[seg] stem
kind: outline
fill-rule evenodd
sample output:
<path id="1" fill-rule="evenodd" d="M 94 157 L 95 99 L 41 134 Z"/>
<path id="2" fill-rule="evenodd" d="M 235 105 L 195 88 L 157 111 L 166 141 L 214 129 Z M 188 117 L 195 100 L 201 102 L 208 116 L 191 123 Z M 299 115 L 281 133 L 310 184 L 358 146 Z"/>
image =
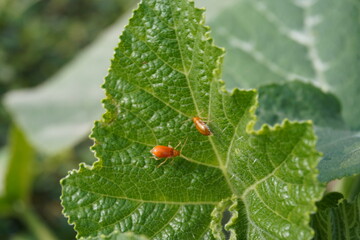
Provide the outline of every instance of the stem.
<path id="1" fill-rule="evenodd" d="M 31 232 L 32 232 L 36 239 L 41 240 L 58 240 L 54 235 L 52 232 L 46 225 L 39 217 L 35 212 L 30 209 L 31 208 L 22 203 L 20 203 L 18 209 L 16 210 L 18 214 L 18 215 L 23 221 Z"/>

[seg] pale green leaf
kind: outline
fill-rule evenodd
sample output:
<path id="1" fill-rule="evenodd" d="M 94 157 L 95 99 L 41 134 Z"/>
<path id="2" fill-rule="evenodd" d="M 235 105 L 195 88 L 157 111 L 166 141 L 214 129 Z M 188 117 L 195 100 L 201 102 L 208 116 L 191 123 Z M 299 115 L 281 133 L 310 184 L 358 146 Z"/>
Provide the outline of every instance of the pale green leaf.
<path id="1" fill-rule="evenodd" d="M 359 195 L 353 200 L 355 201 L 349 203 L 347 200 L 342 199 L 342 200 L 339 204 L 339 194 L 335 193 L 331 193 L 325 200 L 328 203 L 324 203 L 324 199 L 317 205 L 321 204 L 320 209 L 316 214 L 312 216 L 311 224 L 315 231 L 315 240 L 331 239 L 336 240 L 355 240 L 360 239 L 360 199 Z"/>
<path id="2" fill-rule="evenodd" d="M 318 142 L 317 147 L 320 151 L 324 153 L 324 158 L 319 162 L 318 168 L 320 172 L 319 176 L 319 180 L 324 182 L 343 177 L 358 174 L 360 173 L 360 132 L 343 130 L 336 130 L 329 128 L 316 127 L 315 130 L 319 138 Z"/>
<path id="3" fill-rule="evenodd" d="M 282 119 L 287 117 L 292 120 L 303 120 L 312 119 L 316 125 L 315 130 L 318 137 L 317 148 L 323 153 L 323 157 L 318 167 L 320 171 L 319 180 L 325 182 L 338 178 L 360 173 L 360 132 L 346 130 L 340 114 L 341 111 L 339 103 L 334 95 L 329 93 L 325 93 L 310 84 L 295 81 L 287 83 L 264 85 L 259 88 L 259 100 L 260 106 L 257 112 L 259 118 L 258 127 L 265 123 L 271 124 L 280 123 Z"/>
<path id="4" fill-rule="evenodd" d="M 259 107 L 257 110 L 257 115 L 259 119 L 256 126 L 259 127 L 265 123 L 271 124 L 280 123 L 285 118 L 293 120 L 312 120 L 316 126 L 339 129 L 345 128 L 341 115 L 341 107 L 339 101 L 333 94 L 325 93 L 311 84 L 297 81 L 292 81 L 292 82 L 277 84 L 275 83 L 259 87 Z"/>
<path id="5" fill-rule="evenodd" d="M 342 112 L 345 122 L 354 129 L 360 129 L 360 109 L 357 105 L 360 101 L 360 60 L 359 56 L 360 42 L 360 2 L 355 0 L 319 0 L 313 1 L 291 0 L 275 0 L 271 1 L 261 0 L 243 0 L 239 1 L 229 1 L 225 8 L 221 8 L 215 18 L 211 18 L 210 25 L 213 29 L 213 33 L 216 43 L 224 46 L 227 50 L 224 66 L 224 77 L 227 81 L 227 88 L 240 87 L 258 87 L 266 83 L 284 82 L 299 79 L 313 84 L 323 90 L 332 92 L 339 98 L 342 106 Z M 210 5 L 215 1 L 208 0 L 203 4 Z"/>
<path id="6" fill-rule="evenodd" d="M 312 231 L 309 225 L 310 213 L 315 211 L 315 201 L 321 197 L 323 189 L 317 180 L 316 166 L 320 155 L 315 149 L 315 137 L 310 122 L 297 123 L 286 121 L 272 128 L 265 126 L 260 131 L 254 131 L 257 96 L 255 90 L 241 91 L 236 89 L 230 94 L 224 90 L 223 83 L 219 80 L 223 51 L 213 45 L 208 28 L 204 27 L 203 11 L 195 8 L 189 0 L 143 0 L 123 33 L 104 86 L 107 98 L 103 101 L 106 111 L 102 119 L 96 123 L 92 133 L 95 143 L 93 149 L 99 159 L 92 167 L 81 165 L 79 170 L 70 172 L 62 182 L 63 189 L 62 200 L 65 214 L 78 232 L 78 237 L 95 237 L 102 234 L 106 236 L 116 231 L 142 234 L 151 239 L 211 239 L 224 236 L 221 232 L 221 212 L 228 208 L 232 215 L 226 227 L 232 239 L 241 238 L 256 239 L 311 239 Z M 150 150 L 156 145 L 179 144 L 180 156 L 158 168 L 160 162 L 151 158 Z M 202 136 L 195 128 L 190 119 L 196 115 L 207 120 L 213 136 Z"/>

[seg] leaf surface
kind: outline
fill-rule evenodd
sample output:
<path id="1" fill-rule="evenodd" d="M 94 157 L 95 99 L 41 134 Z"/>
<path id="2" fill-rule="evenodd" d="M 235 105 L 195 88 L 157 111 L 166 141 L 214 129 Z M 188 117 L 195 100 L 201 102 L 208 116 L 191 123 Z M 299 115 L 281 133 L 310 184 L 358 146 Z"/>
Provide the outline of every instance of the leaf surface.
<path id="1" fill-rule="evenodd" d="M 97 236 L 95 237 L 84 238 L 82 239 L 91 240 L 105 239 L 110 240 L 145 240 L 149 239 L 143 236 L 134 234 L 130 232 L 123 233 L 117 232 L 119 231 L 115 231 L 109 235 L 106 236 L 104 235 Z"/>
<path id="2" fill-rule="evenodd" d="M 317 146 L 320 152 L 324 152 L 324 158 L 319 162 L 318 168 L 320 172 L 319 176 L 319 180 L 324 182 L 332 180 L 338 178 L 354 175 L 360 173 L 360 131 L 336 130 L 328 128 L 316 127 L 315 130 L 319 138 Z"/>
<path id="3" fill-rule="evenodd" d="M 344 126 L 344 122 L 341 115 L 341 106 L 336 96 L 330 93 L 325 93 L 311 84 L 298 81 L 291 81 L 293 82 L 276 83 L 265 85 L 259 87 L 259 107 L 257 110 L 257 115 L 259 119 L 256 126 L 259 128 L 264 123 L 272 124 L 279 123 L 285 118 L 292 120 L 302 121 L 310 119 L 313 121 L 316 126 L 329 128 L 343 130 Z"/>
<path id="4" fill-rule="evenodd" d="M 357 54 L 360 47 L 360 24 L 359 26 L 360 5 L 358 1 L 350 0 L 341 1 L 333 0 L 300 1 L 296 0 L 291 1 L 281 0 L 270 1 L 262 0 L 243 0 L 241 1 L 227 1 L 227 7 L 221 9 L 216 18 L 211 19 L 210 25 L 213 29 L 214 40 L 227 49 L 227 56 L 224 63 L 224 74 L 228 88 L 239 87 L 258 87 L 264 84 L 284 82 L 299 79 L 319 87 L 323 90 L 332 92 L 339 98 L 342 106 L 342 114 L 346 123 L 353 129 L 360 129 L 360 109 L 357 105 L 360 101 L 360 59 Z M 205 5 L 211 5 L 213 1 L 206 1 Z"/>
<path id="5" fill-rule="evenodd" d="M 62 200 L 65 215 L 69 217 L 69 222 L 74 224 L 79 237 L 95 237 L 100 234 L 108 235 L 115 231 L 140 233 L 151 239 L 203 239 L 224 238 L 221 228 L 222 213 L 228 208 L 234 211 L 227 228 L 233 238 L 240 237 L 271 239 L 311 239 L 312 231 L 308 225 L 310 213 L 315 210 L 314 202 L 319 199 L 323 190 L 316 177 L 319 154 L 315 149 L 315 137 L 310 122 L 296 123 L 286 121 L 272 128 L 265 126 L 260 131 L 254 131 L 257 96 L 255 90 L 226 92 L 220 79 L 223 50 L 214 46 L 208 28 L 204 26 L 203 11 L 194 7 L 192 2 L 185 0 L 174 1 L 146 0 L 140 4 L 123 33 L 104 86 L 107 98 L 103 101 L 106 111 L 101 121 L 96 122 L 92 134 L 95 141 L 94 150 L 99 160 L 92 167 L 81 165 L 79 170 L 70 172 L 62 182 L 63 189 Z M 150 150 L 157 145 L 180 144 L 177 148 L 182 154 L 157 169 L 159 162 L 151 158 Z M 202 136 L 196 129 L 190 119 L 198 115 L 207 121 L 213 136 Z M 240 226 L 244 234 L 240 235 Z"/>
<path id="6" fill-rule="evenodd" d="M 349 203 L 347 200 L 342 199 L 342 200 L 338 205 L 339 198 L 337 193 L 333 193 L 325 199 L 328 202 L 324 205 L 322 200 L 320 203 L 323 205 L 320 210 L 314 215 L 313 214 L 311 224 L 315 230 L 315 240 L 326 239 L 360 239 L 360 199 L 359 195 L 353 200 L 355 201 Z"/>

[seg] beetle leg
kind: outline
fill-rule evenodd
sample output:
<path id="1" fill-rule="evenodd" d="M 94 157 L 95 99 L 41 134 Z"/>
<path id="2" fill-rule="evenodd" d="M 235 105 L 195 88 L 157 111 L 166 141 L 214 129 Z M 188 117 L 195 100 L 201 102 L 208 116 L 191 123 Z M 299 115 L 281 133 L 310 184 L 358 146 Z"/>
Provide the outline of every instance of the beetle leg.
<path id="1" fill-rule="evenodd" d="M 149 158 L 151 158 L 156 159 L 154 160 L 158 160 L 160 159 L 155 156 L 153 156 Z"/>
<path id="2" fill-rule="evenodd" d="M 168 158 L 167 158 L 162 162 L 156 167 L 158 168 L 167 162 Z"/>

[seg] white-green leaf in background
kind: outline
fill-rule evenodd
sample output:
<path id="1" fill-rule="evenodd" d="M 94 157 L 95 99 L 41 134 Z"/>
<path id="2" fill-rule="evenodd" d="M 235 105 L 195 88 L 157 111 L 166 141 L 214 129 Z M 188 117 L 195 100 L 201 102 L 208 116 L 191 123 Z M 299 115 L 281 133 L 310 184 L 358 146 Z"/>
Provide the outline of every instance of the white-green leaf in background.
<path id="1" fill-rule="evenodd" d="M 333 92 L 340 100 L 342 107 L 342 114 L 347 125 L 354 129 L 360 130 L 360 109 L 358 105 L 360 101 L 360 60 L 359 56 L 360 42 L 360 2 L 355 0 L 312 0 L 308 1 L 296 0 L 249 0 L 231 1 L 227 0 L 226 8 L 221 8 L 216 17 L 211 19 L 209 23 L 213 30 L 215 42 L 226 48 L 227 52 L 224 64 L 224 76 L 228 88 L 239 87 L 258 87 L 264 84 L 290 81 L 299 79 L 311 83 L 325 91 Z M 213 1 L 202 1 L 207 7 L 212 8 Z"/>
<path id="2" fill-rule="evenodd" d="M 23 129 L 24 133 L 35 148 L 39 151 L 49 155 L 57 154 L 63 150 L 71 148 L 82 140 L 89 134 L 94 121 L 100 117 L 103 112 L 100 102 L 104 95 L 100 87 L 106 74 L 113 51 L 113 47 L 118 41 L 117 35 L 118 31 L 122 29 L 130 16 L 130 12 L 123 16 L 103 33 L 94 43 L 89 46 L 80 54 L 46 82 L 38 87 L 31 89 L 18 90 L 10 92 L 4 97 L 4 104 L 15 122 Z"/>
<path id="3" fill-rule="evenodd" d="M 317 145 L 317 147 L 321 152 L 326 153 L 323 157 L 318 166 L 320 172 L 319 179 L 320 181 L 325 182 L 338 178 L 355 175 L 360 173 L 360 131 L 339 130 L 335 130 L 330 128 L 319 127 L 315 127 L 315 131 L 319 138 Z"/>
<path id="4" fill-rule="evenodd" d="M 259 87 L 259 107 L 257 110 L 257 115 L 259 119 L 256 125 L 259 129 L 263 123 L 271 124 L 280 123 L 284 118 L 288 118 L 292 120 L 306 120 L 311 119 L 316 126 L 334 129 L 344 129 L 344 122 L 341 116 L 341 106 L 337 98 L 333 94 L 325 93 L 311 84 L 298 81 L 291 81 L 293 82 L 276 83 L 265 85 Z"/>
<path id="5" fill-rule="evenodd" d="M 259 120 L 257 124 L 258 127 L 265 123 L 271 124 L 280 123 L 282 119 L 286 117 L 292 120 L 302 120 L 313 119 L 315 126 L 315 131 L 318 137 L 317 149 L 323 153 L 323 157 L 318 166 L 320 172 L 319 177 L 319 181 L 326 182 L 335 179 L 360 173 L 360 132 L 356 131 L 352 131 L 344 129 L 344 124 L 341 115 L 341 107 L 336 97 L 332 94 L 323 92 L 311 84 L 295 81 L 285 83 L 264 85 L 259 88 L 259 108 L 257 112 Z"/>
<path id="6" fill-rule="evenodd" d="M 323 189 L 317 180 L 317 165 L 320 155 L 315 149 L 315 138 L 311 124 L 307 122 L 300 123 L 287 121 L 273 127 L 264 126 L 258 131 L 253 130 L 257 97 L 256 90 L 235 90 L 231 93 L 226 92 L 220 79 L 223 50 L 214 46 L 209 35 L 209 28 L 204 26 L 203 11 L 196 8 L 187 0 L 144 0 L 134 14 L 123 33 L 104 86 L 107 95 L 103 102 L 107 111 L 101 120 L 96 123 L 92 133 L 95 143 L 93 148 L 99 160 L 92 166 L 81 165 L 79 170 L 73 171 L 62 180 L 64 213 L 75 226 L 79 238 L 95 237 L 101 235 L 107 236 L 115 231 L 140 233 L 151 239 L 205 239 L 224 238 L 221 221 L 223 212 L 229 210 L 232 215 L 226 226 L 232 239 L 311 239 L 313 232 L 309 226 L 310 214 L 315 211 L 315 201 L 321 197 Z M 160 161 L 153 160 L 149 151 L 156 145 L 178 145 L 181 155 L 158 168 Z M 204 137 L 196 129 L 190 119 L 198 115 L 207 121 L 213 135 Z"/>

